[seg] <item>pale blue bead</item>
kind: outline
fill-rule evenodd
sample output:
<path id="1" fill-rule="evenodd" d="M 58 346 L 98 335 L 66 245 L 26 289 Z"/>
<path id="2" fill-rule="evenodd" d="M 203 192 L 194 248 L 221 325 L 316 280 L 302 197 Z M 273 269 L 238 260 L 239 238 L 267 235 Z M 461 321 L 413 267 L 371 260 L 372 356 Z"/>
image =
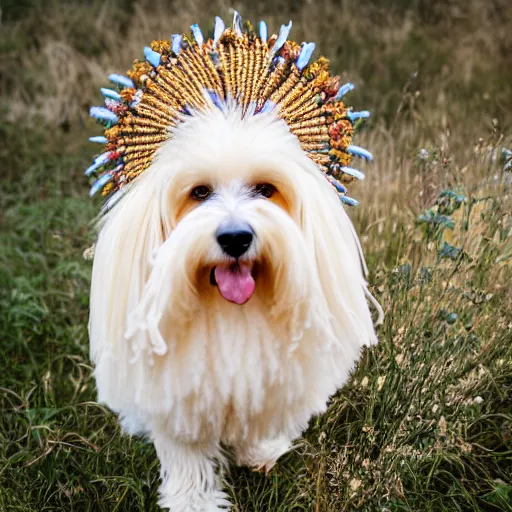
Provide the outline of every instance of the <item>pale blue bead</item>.
<path id="1" fill-rule="evenodd" d="M 243 35 L 242 28 L 242 18 L 240 14 L 235 10 L 234 12 L 233 23 L 233 30 L 235 31 L 236 35 L 240 37 Z"/>
<path id="2" fill-rule="evenodd" d="M 358 119 L 361 118 L 369 118 L 370 116 L 370 112 L 365 110 L 366 111 L 353 112 L 355 111 L 348 111 L 347 113 L 347 117 L 353 122 Z"/>
<path id="3" fill-rule="evenodd" d="M 110 152 L 106 152 L 97 156 L 94 160 L 95 163 L 103 164 L 109 161 L 110 159 Z"/>
<path id="4" fill-rule="evenodd" d="M 339 170 L 344 173 L 349 175 L 357 179 L 362 180 L 365 178 L 365 174 L 360 171 L 351 167 L 343 167 Z"/>
<path id="5" fill-rule="evenodd" d="M 108 172 L 95 181 L 91 187 L 90 191 L 90 195 L 91 197 L 104 187 L 107 183 L 111 181 L 113 177 L 113 173 L 109 172 Z"/>
<path id="6" fill-rule="evenodd" d="M 340 196 L 340 200 L 344 203 L 350 206 L 358 206 L 360 202 L 355 199 L 347 196 Z"/>
<path id="7" fill-rule="evenodd" d="M 339 192 L 343 194 L 346 194 L 347 191 L 345 187 L 335 179 L 333 178 L 330 182 L 336 189 Z"/>
<path id="8" fill-rule="evenodd" d="M 90 166 L 88 167 L 84 173 L 87 176 L 91 175 L 94 172 L 99 168 L 106 164 L 106 163 L 110 161 L 110 152 L 107 152 L 102 154 L 95 158 L 94 163 Z"/>
<path id="9" fill-rule="evenodd" d="M 216 45 L 220 39 L 225 30 L 225 25 L 223 21 L 218 15 L 215 19 L 214 36 L 214 44 Z"/>
<path id="10" fill-rule="evenodd" d="M 86 176 L 90 176 L 92 174 L 99 168 L 103 166 L 104 164 L 100 162 L 95 162 L 90 166 L 88 167 L 84 173 Z"/>
<path id="11" fill-rule="evenodd" d="M 195 40 L 198 45 L 202 45 L 204 42 L 204 38 L 202 33 L 198 25 L 199 24 L 194 24 L 190 27 L 191 29 Z"/>
<path id="12" fill-rule="evenodd" d="M 182 41 L 182 35 L 180 34 L 174 34 L 171 36 L 172 44 L 172 50 L 174 54 L 178 55 L 181 49 Z"/>
<path id="13" fill-rule="evenodd" d="M 373 155 L 367 150 L 358 146 L 353 145 L 349 145 L 346 150 L 347 150 L 347 152 L 355 156 L 356 156 L 369 160 L 373 160 Z"/>
<path id="14" fill-rule="evenodd" d="M 150 47 L 145 47 L 144 50 L 144 54 L 146 59 L 153 67 L 157 67 L 160 63 L 161 59 L 161 55 L 157 52 L 153 51 Z"/>
<path id="15" fill-rule="evenodd" d="M 121 101 L 121 95 L 117 92 L 111 89 L 107 88 L 101 88 L 100 90 L 102 94 L 105 98 L 107 98 L 111 99 L 115 101 Z"/>
<path id="16" fill-rule="evenodd" d="M 288 36 L 291 30 L 292 26 L 292 21 L 290 21 L 288 25 L 282 25 L 280 29 L 279 35 L 274 44 L 271 51 L 274 54 L 281 48 L 288 39 Z"/>
<path id="17" fill-rule="evenodd" d="M 340 100 L 344 95 L 351 91 L 355 89 L 355 86 L 351 83 L 347 83 L 343 85 L 342 85 L 338 91 L 335 97 L 336 100 Z"/>
<path id="18" fill-rule="evenodd" d="M 108 141 L 106 137 L 102 136 L 94 136 L 89 138 L 89 141 L 95 143 L 106 144 Z"/>
<path id="19" fill-rule="evenodd" d="M 133 88 L 134 86 L 132 80 L 125 76 L 117 74 L 110 74 L 108 78 L 112 82 L 127 88 Z"/>
<path id="20" fill-rule="evenodd" d="M 101 167 L 101 164 L 95 163 L 92 164 L 92 165 L 87 168 L 84 172 L 85 176 L 89 176 L 93 173 L 100 167 Z"/>
<path id="21" fill-rule="evenodd" d="M 274 104 L 271 100 L 267 100 L 263 106 L 259 113 L 264 113 L 272 111 L 275 107 L 275 102 Z"/>
<path id="22" fill-rule="evenodd" d="M 260 21 L 259 26 L 259 33 L 260 39 L 264 42 L 266 42 L 268 38 L 268 31 L 267 26 L 265 21 Z"/>
<path id="23" fill-rule="evenodd" d="M 307 66 L 313 53 L 315 49 L 315 43 L 303 43 L 302 47 L 301 52 L 296 62 L 297 68 L 300 70 Z"/>
<path id="24" fill-rule="evenodd" d="M 117 123 L 118 119 L 117 115 L 112 112 L 108 109 L 104 107 L 99 107 L 95 106 L 90 108 L 90 116 L 95 118 L 99 120 L 108 121 L 113 123 Z"/>

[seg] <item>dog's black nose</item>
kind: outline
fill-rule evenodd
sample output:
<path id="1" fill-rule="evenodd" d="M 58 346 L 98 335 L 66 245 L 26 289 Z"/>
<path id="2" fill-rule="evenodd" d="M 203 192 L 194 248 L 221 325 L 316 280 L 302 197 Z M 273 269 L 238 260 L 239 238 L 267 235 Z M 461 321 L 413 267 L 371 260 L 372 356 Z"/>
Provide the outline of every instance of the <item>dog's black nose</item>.
<path id="1" fill-rule="evenodd" d="M 225 253 L 235 258 L 238 258 L 244 254 L 249 248 L 253 240 L 254 236 L 252 228 L 247 224 L 232 224 L 219 228 L 216 234 L 217 240 L 220 246 Z"/>

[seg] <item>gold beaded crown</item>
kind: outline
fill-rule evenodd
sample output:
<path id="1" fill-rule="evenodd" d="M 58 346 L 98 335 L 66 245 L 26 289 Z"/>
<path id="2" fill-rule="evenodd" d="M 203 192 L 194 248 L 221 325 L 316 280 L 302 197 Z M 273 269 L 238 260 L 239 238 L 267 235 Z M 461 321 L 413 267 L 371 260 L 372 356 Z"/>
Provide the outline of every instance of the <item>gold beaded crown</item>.
<path id="1" fill-rule="evenodd" d="M 355 112 L 340 99 L 355 87 L 351 84 L 340 85 L 340 77 L 330 75 L 328 60 L 322 57 L 310 64 L 314 43 L 298 44 L 288 39 L 292 23 L 281 26 L 279 34 L 268 37 L 266 22 L 260 22 L 257 34 L 248 22 L 244 32 L 240 16 L 235 12 L 232 28 L 226 28 L 220 17 L 216 17 L 213 37 L 205 40 L 197 24 L 191 27 L 191 36 L 175 34 L 168 40 L 156 40 L 144 49 L 145 61 L 135 61 L 127 77 L 115 74 L 108 76 L 117 89 L 101 89 L 106 107 L 91 107 L 90 114 L 106 127 L 104 136 L 90 137 L 91 141 L 107 145 L 104 151 L 84 173 L 95 178 L 91 188 L 91 196 L 100 190 L 107 195 L 120 189 L 150 166 L 155 150 L 172 135 L 171 128 L 179 124 L 190 111 L 222 106 L 229 98 L 233 98 L 245 114 L 256 115 L 275 109 L 280 118 L 285 120 L 291 133 L 296 135 L 304 151 L 318 166 L 335 189 L 343 202 L 352 206 L 359 203 L 346 195 L 345 183 L 364 178 L 363 173 L 349 166 L 353 155 L 370 160 L 374 157 L 367 150 L 351 144 L 355 121 L 370 116 L 368 111 Z"/>

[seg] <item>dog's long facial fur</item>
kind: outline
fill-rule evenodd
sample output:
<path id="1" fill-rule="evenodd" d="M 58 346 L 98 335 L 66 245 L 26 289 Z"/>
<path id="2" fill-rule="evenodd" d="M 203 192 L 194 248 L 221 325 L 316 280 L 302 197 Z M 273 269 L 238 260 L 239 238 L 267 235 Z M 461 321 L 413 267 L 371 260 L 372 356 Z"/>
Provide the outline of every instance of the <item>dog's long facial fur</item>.
<path id="1" fill-rule="evenodd" d="M 344 383 L 363 345 L 376 342 L 369 308 L 359 246 L 352 226 L 334 191 L 276 114 L 244 115 L 235 107 L 192 115 L 175 130 L 172 138 L 159 149 L 150 168 L 139 177 L 102 221 L 95 256 L 91 297 L 90 338 L 100 400 L 124 416 L 126 429 L 165 433 L 183 441 L 222 441 L 232 445 L 282 435 L 294 439 L 305 428 L 311 415 L 324 411 L 328 397 Z M 243 306 L 226 300 L 215 285 L 214 269 L 236 261 L 223 251 L 217 240 L 218 229 L 229 224 L 249 226 L 254 234 L 252 244 L 239 259 L 250 267 L 255 281 L 255 293 Z M 272 193 L 262 194 L 262 185 L 268 184 Z M 199 186 L 204 194 L 199 199 L 193 195 Z"/>

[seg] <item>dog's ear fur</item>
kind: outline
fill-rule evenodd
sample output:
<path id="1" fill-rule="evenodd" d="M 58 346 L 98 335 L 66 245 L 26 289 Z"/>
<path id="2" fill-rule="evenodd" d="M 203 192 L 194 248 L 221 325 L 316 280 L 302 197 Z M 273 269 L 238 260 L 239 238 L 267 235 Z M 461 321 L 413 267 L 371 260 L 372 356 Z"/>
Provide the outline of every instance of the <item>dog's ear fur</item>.
<path id="1" fill-rule="evenodd" d="M 316 263 L 320 285 L 331 315 L 331 320 L 337 340 L 342 341 L 346 349 L 352 348 L 358 354 L 360 346 L 374 344 L 377 340 L 367 300 L 374 304 L 379 314 L 379 322 L 382 315 L 382 310 L 368 290 L 365 278 L 366 267 L 357 235 L 345 209 L 331 186 L 314 166 L 297 185 L 301 187 L 302 207 L 300 214 L 300 223 L 309 248 L 313 253 Z"/>
<path id="2" fill-rule="evenodd" d="M 96 366 L 95 372 L 100 402 L 107 403 L 115 411 L 130 410 L 146 388 L 143 384 L 147 379 L 146 370 L 152 363 L 151 354 L 163 355 L 168 347 L 159 330 L 159 318 L 167 307 L 174 309 L 177 317 L 186 320 L 188 310 L 194 296 L 186 261 L 180 250 L 183 245 L 179 228 L 171 226 L 168 190 L 168 177 L 173 174 L 168 162 L 159 161 L 143 173 L 124 194 L 115 206 L 99 222 L 99 235 L 95 250 L 90 301 L 89 335 L 91 360 Z M 173 279 L 167 274 L 173 271 Z M 140 364 L 133 364 L 138 358 Z"/>
<path id="3" fill-rule="evenodd" d="M 156 181 L 151 179 L 151 170 L 147 170 L 124 195 L 117 205 L 101 219 L 99 226 L 100 230 L 95 252 L 92 279 L 89 326 L 91 359 L 97 365 L 106 352 L 115 352 L 117 358 L 123 351 L 128 359 L 128 344 L 124 340 L 127 321 L 127 315 L 139 304 L 144 286 L 150 274 L 153 257 L 164 242 L 167 228 L 162 222 L 159 192 L 156 188 Z"/>

